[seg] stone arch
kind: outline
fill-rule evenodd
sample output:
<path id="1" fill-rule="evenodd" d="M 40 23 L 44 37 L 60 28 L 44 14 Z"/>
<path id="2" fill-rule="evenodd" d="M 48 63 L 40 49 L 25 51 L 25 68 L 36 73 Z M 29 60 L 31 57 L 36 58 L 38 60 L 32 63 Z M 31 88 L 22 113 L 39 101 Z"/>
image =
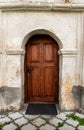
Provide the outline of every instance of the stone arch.
<path id="1" fill-rule="evenodd" d="M 41 34 L 45 35 L 49 35 L 51 37 L 57 42 L 59 47 L 59 52 L 63 47 L 63 45 L 60 39 L 51 31 L 50 31 L 43 29 L 36 29 L 38 30 L 34 30 L 27 34 L 24 38 L 22 42 L 21 48 L 25 51 L 25 46 L 30 38 L 35 35 Z M 61 81 L 62 83 L 61 79 L 62 67 L 62 60 L 61 62 L 62 59 L 60 54 L 59 59 L 59 76 L 60 74 L 59 79 L 59 107 L 61 107 L 61 100 L 60 96 L 61 90 Z M 22 70 L 22 74 L 21 78 L 22 80 L 21 79 L 22 83 L 22 100 L 23 102 L 22 103 L 24 104 L 24 95 L 25 97 L 24 92 L 24 62 L 25 56 L 26 55 L 22 56 L 21 61 L 21 65 L 23 69 Z"/>
<path id="2" fill-rule="evenodd" d="M 33 35 L 40 34 L 49 35 L 50 36 L 58 43 L 59 49 L 62 49 L 63 47 L 63 45 L 60 39 L 51 31 L 50 31 L 43 29 L 39 29 L 32 31 L 25 36 L 22 42 L 22 46 L 20 47 L 24 49 L 27 42 Z"/>

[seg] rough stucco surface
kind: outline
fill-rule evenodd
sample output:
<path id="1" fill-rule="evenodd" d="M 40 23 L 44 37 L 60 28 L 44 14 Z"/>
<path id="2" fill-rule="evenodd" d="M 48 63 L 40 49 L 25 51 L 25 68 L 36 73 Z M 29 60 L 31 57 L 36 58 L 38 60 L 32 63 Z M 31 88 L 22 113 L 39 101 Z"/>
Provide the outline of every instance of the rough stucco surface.
<path id="1" fill-rule="evenodd" d="M 29 3 L 34 2 L 34 3 L 41 2 L 45 2 L 43 3 L 48 2 L 62 3 L 84 3 L 84 0 L 0 0 L 0 3 L 15 3 L 19 2 L 26 3 L 31 2 Z"/>
<path id="2" fill-rule="evenodd" d="M 0 53 L 0 87 L 2 84 L 2 65 L 1 67 L 2 63 L 1 65 L 2 59 L 2 55 Z"/>
<path id="3" fill-rule="evenodd" d="M 77 14 L 75 13 L 70 13 L 64 12 L 66 13 L 57 12 L 59 13 L 51 12 L 41 12 L 33 11 L 35 12 L 27 11 L 29 12 L 25 11 L 27 12 L 12 12 L 4 13 L 4 21 L 6 21 L 3 26 L 7 26 L 6 27 L 4 30 L 6 39 L 4 42 L 6 42 L 7 45 L 6 45 L 8 49 L 12 49 L 12 45 L 13 47 L 13 49 L 21 48 L 22 41 L 25 36 L 26 35 L 32 31 L 38 29 L 45 29 L 50 31 L 56 34 L 59 38 L 63 44 L 64 49 L 65 48 L 74 49 L 76 46 L 76 36 L 77 18 Z M 69 34 L 67 33 L 68 31 L 69 33 Z M 11 22 L 12 19 L 12 24 Z M 66 38 L 67 37 L 69 38 Z"/>
<path id="4" fill-rule="evenodd" d="M 7 57 L 6 66 L 6 75 L 5 73 L 6 77 L 6 82 L 7 86 L 12 87 L 10 86 L 14 87 L 18 87 L 19 86 L 20 88 L 21 84 L 21 77 L 20 79 L 21 75 L 21 69 L 20 60 L 20 56 L 16 56 L 12 55 L 13 56 L 9 55 L 11 56 L 8 55 Z"/>
<path id="5" fill-rule="evenodd" d="M 0 109 L 5 110 L 10 109 L 8 110 L 14 109 L 12 110 L 19 109 L 23 102 L 24 98 L 24 50 L 26 42 L 25 41 L 29 39 L 32 35 L 40 33 L 41 34 L 48 34 L 53 37 L 57 41 L 60 48 L 59 53 L 60 62 L 59 63 L 59 102 L 61 110 L 79 110 L 80 106 L 83 110 L 84 108 L 84 92 L 83 85 L 84 87 L 84 82 L 81 77 L 83 76 L 82 72 L 83 66 L 82 60 L 83 58 L 83 54 L 82 50 L 83 46 L 83 25 L 82 20 L 84 16 L 84 14 L 80 12 L 60 11 L 40 11 L 16 10 L 12 11 L 11 10 L 7 11 L 2 11 L 0 14 L 1 17 L 0 24 L 1 31 L 0 34 L 1 39 L 0 44 Z M 26 0 L 11 0 L 11 2 L 26 2 Z M 10 0 L 2 0 L 4 1 L 0 1 L 1 2 L 6 3 L 4 2 L 10 3 Z M 47 2 L 58 2 L 58 0 L 50 0 Z M 59 3 L 64 2 L 64 0 L 60 0 Z M 80 90 L 79 92 L 79 87 L 81 88 L 82 85 L 82 91 Z M 72 0 L 73 3 L 76 3 L 76 1 Z M 42 2 L 42 0 L 37 1 Z M 79 0 L 77 2 L 81 2 Z"/>
<path id="6" fill-rule="evenodd" d="M 72 0 L 73 3 L 84 3 L 84 0 Z"/>
<path id="7" fill-rule="evenodd" d="M 3 3 L 1 2 L 6 3 L 10 3 L 10 2 L 12 3 L 15 2 L 13 3 L 18 2 L 51 2 L 64 3 L 68 2 L 75 3 L 84 3 L 84 0 L 0 0 L 0 3 Z"/>
<path id="8" fill-rule="evenodd" d="M 20 102 L 21 99 L 20 98 L 21 93 L 19 88 L 12 87 L 2 86 L 4 87 L 0 88 L 0 110 L 18 110 L 20 107 L 21 100 Z"/>
<path id="9" fill-rule="evenodd" d="M 63 82 L 64 82 L 63 85 L 62 93 L 61 94 L 63 102 L 63 106 L 66 107 L 67 111 L 69 109 L 73 109 L 75 107 L 75 103 L 71 94 L 71 93 L 73 86 L 72 80 L 69 74 L 66 74 L 65 78 Z M 67 102 L 67 103 L 66 104 L 66 102 Z"/>
<path id="10" fill-rule="evenodd" d="M 64 0 L 46 0 L 48 1 L 44 0 L 0 0 L 0 2 L 10 3 L 11 1 L 11 3 L 14 2 L 56 2 L 61 3 L 62 2 L 63 4 Z"/>

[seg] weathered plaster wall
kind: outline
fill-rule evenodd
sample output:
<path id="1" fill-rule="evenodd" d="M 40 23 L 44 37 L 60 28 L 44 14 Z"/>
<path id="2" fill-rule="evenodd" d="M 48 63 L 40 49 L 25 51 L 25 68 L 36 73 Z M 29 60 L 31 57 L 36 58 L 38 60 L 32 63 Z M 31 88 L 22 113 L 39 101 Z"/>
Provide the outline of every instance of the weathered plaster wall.
<path id="1" fill-rule="evenodd" d="M 62 77 L 62 82 L 60 79 L 62 86 L 60 94 L 61 96 L 61 108 L 64 109 L 74 109 L 75 105 L 75 103 L 71 94 L 72 89 L 74 84 L 75 84 L 76 66 L 77 62 L 76 61 L 77 55 L 74 59 L 73 54 L 75 49 L 76 52 L 77 47 L 76 38 L 77 34 L 76 30 L 77 26 L 77 21 L 78 15 L 77 13 L 57 12 L 41 12 L 33 11 L 35 12 L 28 11 L 22 12 L 24 11 L 15 11 L 11 12 L 9 11 L 7 12 L 3 12 L 3 36 L 4 37 L 3 42 L 5 46 L 5 63 L 4 68 L 5 72 L 3 72 L 4 86 L 6 86 L 10 88 L 17 88 L 21 90 L 23 86 L 22 85 L 21 78 L 22 80 L 21 63 L 21 55 L 13 54 L 9 53 L 9 51 L 17 51 L 17 52 L 21 50 L 22 42 L 25 36 L 29 33 L 34 30 L 40 29 L 44 29 L 52 32 L 59 38 L 63 45 L 63 49 L 65 54 L 63 55 L 67 55 L 66 49 L 67 50 L 72 50 L 72 52 L 70 52 L 70 57 L 63 56 L 62 59 L 61 69 Z M 21 101 L 21 96 L 22 96 L 21 94 L 18 101 Z M 73 64 L 73 67 L 70 66 Z M 5 103 L 5 99 L 4 97 L 4 101 Z M 20 102 L 19 103 L 20 104 L 22 102 Z"/>
<path id="2" fill-rule="evenodd" d="M 82 86 L 84 86 L 84 50 L 82 49 L 82 58 L 83 70 L 81 70 L 82 72 L 82 78 L 81 83 L 82 81 Z M 82 21 L 83 25 L 83 29 L 84 27 L 84 13 L 83 11 L 82 17 L 83 17 Z M 81 47 L 81 48 L 84 48 L 84 40 L 83 43 Z M 84 29 L 82 30 L 83 32 L 83 37 L 84 35 Z M 84 38 L 84 37 L 82 38 L 83 40 Z"/>
<path id="3" fill-rule="evenodd" d="M 21 77 L 20 79 L 21 71 L 21 57 L 19 54 L 18 56 L 14 55 L 7 55 L 6 64 L 6 77 L 5 84 L 10 87 L 12 86 L 13 87 L 17 87 L 18 88 L 19 87 L 20 89 L 21 85 Z"/>
<path id="4" fill-rule="evenodd" d="M 72 3 L 79 3 L 83 4 L 84 2 L 84 0 L 72 0 Z"/>
<path id="5" fill-rule="evenodd" d="M 77 14 L 75 13 L 70 13 L 64 12 L 66 13 L 57 12 L 59 13 L 53 12 L 43 12 L 37 11 L 39 12 L 33 11 L 35 12 L 28 11 L 22 12 L 19 11 L 15 12 L 9 12 L 3 13 L 4 17 L 4 26 L 6 26 L 4 31 L 5 31 L 6 34 L 4 34 L 6 39 L 5 40 L 4 42 L 6 42 L 6 48 L 8 49 L 12 49 L 13 46 L 13 49 L 20 49 L 21 47 L 22 41 L 25 36 L 26 35 L 32 31 L 38 29 L 45 29 L 50 31 L 56 34 L 62 42 L 63 44 L 63 48 L 72 49 L 76 48 L 76 36 L 77 18 Z M 66 32 L 68 31 L 69 33 Z"/>
<path id="6" fill-rule="evenodd" d="M 14 2 L 18 2 L 20 0 L 0 0 L 1 3 L 9 3 L 12 2 L 10 3 Z"/>
<path id="7" fill-rule="evenodd" d="M 12 3 L 16 4 L 19 3 L 25 4 L 26 3 L 37 3 L 35 4 L 42 3 L 57 3 L 61 4 L 59 3 L 63 4 L 67 3 L 71 4 L 69 3 L 74 4 L 84 4 L 84 0 L 0 0 L 1 5 L 3 3 L 9 4 Z"/>
<path id="8" fill-rule="evenodd" d="M 64 3 L 65 0 L 0 0 L 1 4 L 2 2 L 5 3 L 9 3 L 12 2 L 10 3 L 15 2 L 51 2 Z"/>
<path id="9" fill-rule="evenodd" d="M 62 105 L 61 103 L 62 107 L 63 108 L 67 110 L 70 109 L 68 110 L 75 108 L 75 103 L 72 92 L 73 86 L 74 85 L 76 81 L 76 76 L 75 78 L 76 73 L 77 65 L 76 67 L 77 63 L 76 61 L 77 57 L 72 54 L 70 56 L 66 55 L 64 55 L 63 59 L 62 63 L 63 61 L 62 74 L 63 74 L 62 77 L 63 77 L 62 80 L 62 93 L 61 91 Z"/>
<path id="10" fill-rule="evenodd" d="M 2 83 L 1 82 L 2 82 L 2 78 L 1 77 L 2 77 L 2 73 L 1 72 L 2 72 L 2 68 L 1 64 L 2 60 L 1 62 L 2 56 L 0 51 L 0 85 L 0 87 Z"/>
<path id="11" fill-rule="evenodd" d="M 1 35 L 1 10 L 0 13 L 0 88 L 2 84 L 2 48 Z"/>
<path id="12" fill-rule="evenodd" d="M 0 89 L 0 110 L 16 110 L 20 109 L 20 108 L 23 103 L 23 98 L 22 100 L 23 94 L 22 96 L 23 91 L 22 89 L 21 70 L 21 56 L 19 55 L 15 56 L 17 55 L 8 55 L 10 54 L 3 56 L 7 58 L 5 58 L 5 62 L 4 69 L 6 69 L 1 72 L 3 73 L 2 77 L 3 75 L 2 80 L 2 85 Z M 3 61 L 4 63 L 4 60 Z"/>
<path id="13" fill-rule="evenodd" d="M 39 30 L 38 32 L 39 34 L 41 30 L 45 30 L 47 31 L 49 35 L 54 34 L 54 37 L 55 36 L 59 38 L 59 43 L 60 41 L 62 45 L 62 49 L 60 46 L 59 55 L 60 59 L 59 80 L 60 80 L 59 85 L 59 102 L 61 110 L 68 110 L 79 109 L 80 107 L 84 108 L 84 94 L 83 90 L 81 95 L 80 97 L 81 89 L 79 94 L 79 91 L 78 91 L 81 85 L 83 89 L 84 83 L 84 79 L 83 81 L 84 75 L 84 61 L 84 53 L 82 48 L 84 47 L 83 42 L 84 41 L 83 37 L 84 31 L 83 26 L 84 28 L 83 22 L 84 16 L 82 12 L 65 11 L 41 10 L 38 11 L 34 10 L 20 9 L 11 10 L 10 7 L 8 10 L 2 9 L 2 11 L 0 14 L 0 26 L 1 30 L 0 35 L 0 67 L 0 109 L 11 110 L 11 109 L 15 110 L 20 108 L 23 103 L 24 99 L 24 47 L 26 43 L 24 42 L 25 40 L 25 36 L 31 37 L 35 31 L 35 30 Z M 13 1 L 7 0 L 8 1 L 3 0 L 5 1 L 0 1 L 0 2 L 7 3 L 22 3 L 27 1 L 25 0 L 11 0 Z M 58 3 L 58 0 L 50 0 L 47 2 L 54 2 L 54 1 Z M 59 3 L 64 3 L 64 0 L 60 0 Z M 76 2 L 75 0 L 71 0 L 72 3 L 76 3 Z M 41 3 L 39 4 L 41 5 L 42 0 L 37 0 Z M 79 3 L 81 2 L 78 0 L 77 2 Z M 44 3 L 46 3 L 45 0 Z M 35 2 L 38 3 L 37 1 Z"/>
<path id="14" fill-rule="evenodd" d="M 35 2 L 37 3 L 38 2 L 45 2 L 43 3 L 48 2 L 62 3 L 69 3 L 67 2 L 72 3 L 76 3 L 76 4 L 80 3 L 84 3 L 84 0 L 0 0 L 0 3 L 12 3 L 23 2 L 21 3 L 25 2 L 23 3 L 27 2 L 25 3 L 30 2 L 30 3 L 32 2 L 36 3 Z"/>

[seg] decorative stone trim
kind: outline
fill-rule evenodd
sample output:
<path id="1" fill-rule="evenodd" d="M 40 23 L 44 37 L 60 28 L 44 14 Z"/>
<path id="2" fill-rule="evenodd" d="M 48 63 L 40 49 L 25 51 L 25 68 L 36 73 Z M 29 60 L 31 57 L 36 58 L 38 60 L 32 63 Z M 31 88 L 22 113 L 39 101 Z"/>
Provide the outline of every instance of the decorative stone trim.
<path id="1" fill-rule="evenodd" d="M 58 54 L 61 55 L 75 55 L 75 57 L 78 53 L 78 50 L 77 49 L 71 50 L 66 50 L 62 49 L 58 51 Z"/>
<path id="2" fill-rule="evenodd" d="M 71 10 L 80 11 L 84 11 L 84 4 L 83 3 L 81 4 L 67 3 L 63 3 L 49 2 L 24 2 L 26 3 L 22 2 L 14 2 L 16 3 L 13 2 L 11 3 L 0 3 L 0 9 L 4 10 L 2 11 L 9 10 L 64 10 L 62 11 L 66 10 L 64 11 Z"/>
<path id="3" fill-rule="evenodd" d="M 24 55 L 25 53 L 26 52 L 22 49 L 18 50 L 15 50 L 7 49 L 6 52 L 7 55 Z"/>

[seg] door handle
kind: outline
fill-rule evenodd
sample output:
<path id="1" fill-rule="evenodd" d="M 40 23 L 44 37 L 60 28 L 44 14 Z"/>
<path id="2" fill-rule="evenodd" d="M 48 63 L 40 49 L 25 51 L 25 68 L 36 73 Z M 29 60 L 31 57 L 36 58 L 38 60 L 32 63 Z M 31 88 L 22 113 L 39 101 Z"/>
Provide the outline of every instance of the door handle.
<path id="1" fill-rule="evenodd" d="M 30 76 L 31 71 L 35 70 L 34 69 L 33 67 L 28 67 L 27 71 L 27 75 Z"/>
<path id="2" fill-rule="evenodd" d="M 27 71 L 29 72 L 34 70 L 34 68 L 32 67 L 28 67 Z"/>

